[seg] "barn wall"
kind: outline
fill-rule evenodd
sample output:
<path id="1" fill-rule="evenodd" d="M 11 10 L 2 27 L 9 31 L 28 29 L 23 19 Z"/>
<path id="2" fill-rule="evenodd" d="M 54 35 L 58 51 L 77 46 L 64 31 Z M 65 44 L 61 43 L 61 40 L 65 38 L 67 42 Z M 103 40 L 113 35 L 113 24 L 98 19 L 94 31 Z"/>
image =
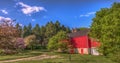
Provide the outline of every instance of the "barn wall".
<path id="1" fill-rule="evenodd" d="M 86 36 L 80 36 L 82 37 L 77 37 L 71 38 L 71 42 L 72 42 L 74 48 L 89 48 L 88 41 L 88 37 Z"/>
<path id="2" fill-rule="evenodd" d="M 71 38 L 71 44 L 73 45 L 74 49 L 74 53 L 86 54 L 99 55 L 98 51 L 96 49 L 99 45 L 100 47 L 100 43 L 95 41 L 94 41 L 87 36 L 79 36 L 81 37 L 77 37 Z"/>

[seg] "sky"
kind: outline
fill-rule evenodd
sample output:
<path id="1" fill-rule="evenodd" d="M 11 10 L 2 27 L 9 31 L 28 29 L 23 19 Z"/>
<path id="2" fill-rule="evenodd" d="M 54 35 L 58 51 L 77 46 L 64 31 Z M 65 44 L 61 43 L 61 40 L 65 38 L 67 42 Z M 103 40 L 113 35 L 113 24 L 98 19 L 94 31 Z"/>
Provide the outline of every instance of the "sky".
<path id="1" fill-rule="evenodd" d="M 58 20 L 60 23 L 71 28 L 86 27 L 90 27 L 92 23 L 92 19 L 95 17 L 95 13 L 101 9 L 102 8 L 110 8 L 113 3 L 116 2 L 120 2 L 120 0 L 0 0 L 0 21 L 3 20 L 16 20 L 16 22 L 18 22 L 21 26 L 28 25 L 30 23 L 34 26 L 36 25 L 34 24 L 39 24 L 41 26 L 45 25 L 47 22 L 52 21 L 54 22 Z"/>

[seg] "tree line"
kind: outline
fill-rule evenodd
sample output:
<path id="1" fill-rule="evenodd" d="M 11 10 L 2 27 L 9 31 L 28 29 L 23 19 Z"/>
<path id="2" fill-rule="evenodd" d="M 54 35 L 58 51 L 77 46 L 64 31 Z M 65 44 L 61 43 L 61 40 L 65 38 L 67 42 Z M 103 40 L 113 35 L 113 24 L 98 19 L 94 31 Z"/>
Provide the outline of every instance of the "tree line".
<path id="1" fill-rule="evenodd" d="M 16 25 L 16 27 L 19 29 L 20 33 L 20 37 L 23 37 L 24 38 L 31 35 L 35 35 L 36 36 L 36 40 L 38 40 L 40 45 L 42 46 L 46 46 L 48 42 L 48 41 L 51 37 L 55 35 L 60 31 L 67 31 L 65 32 L 70 33 L 70 28 L 63 25 L 58 21 L 57 21 L 54 23 L 52 21 L 48 22 L 45 26 L 41 26 L 38 24 L 34 25 L 36 26 L 34 27 L 33 28 L 30 22 L 27 27 L 26 25 L 22 28 L 19 24 L 18 22 Z"/>
<path id="2" fill-rule="evenodd" d="M 48 22 L 45 26 L 41 26 L 38 24 L 35 25 L 35 27 L 32 27 L 32 25 L 30 22 L 26 27 L 26 25 L 23 27 L 18 24 L 20 23 L 17 23 L 14 27 L 13 21 L 8 21 L 2 20 L 4 21 L 0 21 L 0 53 L 4 53 L 8 54 L 13 53 L 17 51 L 19 52 L 20 50 L 25 48 L 26 49 L 32 49 L 30 50 L 36 49 L 40 49 L 40 47 L 48 48 L 47 47 L 47 45 L 50 38 L 51 38 L 59 32 L 61 31 L 65 31 L 66 33 L 70 33 L 70 28 L 63 25 L 58 21 L 57 20 L 54 24 L 52 21 Z"/>

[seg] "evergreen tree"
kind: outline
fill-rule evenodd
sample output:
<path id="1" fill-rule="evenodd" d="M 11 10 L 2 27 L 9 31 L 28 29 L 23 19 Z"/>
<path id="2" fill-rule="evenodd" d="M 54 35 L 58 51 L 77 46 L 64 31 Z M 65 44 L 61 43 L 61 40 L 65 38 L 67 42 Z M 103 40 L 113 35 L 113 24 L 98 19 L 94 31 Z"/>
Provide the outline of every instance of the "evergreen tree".
<path id="1" fill-rule="evenodd" d="M 27 26 L 24 26 L 23 31 L 23 37 L 24 37 L 28 36 L 27 30 Z"/>
<path id="2" fill-rule="evenodd" d="M 57 21 L 55 22 L 56 32 L 58 32 L 59 31 L 61 26 L 59 21 Z"/>
<path id="3" fill-rule="evenodd" d="M 24 37 L 28 36 L 32 34 L 32 26 L 30 22 L 28 26 L 24 26 L 23 31 L 23 37 Z"/>
<path id="4" fill-rule="evenodd" d="M 38 36 L 39 35 L 40 37 L 40 28 L 39 24 L 35 24 L 37 25 L 32 29 L 32 33 Z"/>
<path id="5" fill-rule="evenodd" d="M 32 26 L 30 22 L 27 28 L 28 34 L 29 35 L 33 34 L 32 33 Z"/>

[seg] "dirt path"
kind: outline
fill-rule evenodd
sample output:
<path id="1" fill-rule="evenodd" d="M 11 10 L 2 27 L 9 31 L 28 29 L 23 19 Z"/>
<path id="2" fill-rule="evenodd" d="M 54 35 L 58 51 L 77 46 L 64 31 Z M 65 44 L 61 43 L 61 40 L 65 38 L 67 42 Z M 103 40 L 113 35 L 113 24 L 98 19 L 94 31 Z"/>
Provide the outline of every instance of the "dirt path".
<path id="1" fill-rule="evenodd" d="M 43 54 L 43 55 L 32 57 L 24 58 L 11 60 L 0 61 L 0 63 L 4 63 L 11 62 L 22 61 L 25 60 L 23 61 L 28 60 L 38 60 L 47 59 L 51 58 L 50 59 L 58 57 L 57 55 L 52 56 Z"/>

